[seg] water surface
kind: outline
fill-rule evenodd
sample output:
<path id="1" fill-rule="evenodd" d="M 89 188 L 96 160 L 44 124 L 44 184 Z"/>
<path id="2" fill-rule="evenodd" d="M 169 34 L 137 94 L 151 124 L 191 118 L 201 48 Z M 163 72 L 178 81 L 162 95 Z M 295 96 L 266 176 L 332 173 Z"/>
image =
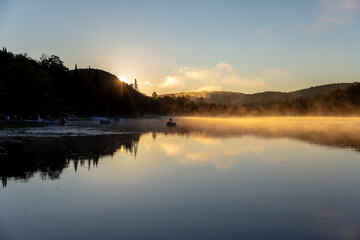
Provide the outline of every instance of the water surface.
<path id="1" fill-rule="evenodd" d="M 165 128 L 162 120 L 149 121 L 145 120 L 132 121 L 128 124 L 105 128 L 97 126 L 78 126 L 14 129 L 3 130 L 0 136 L 0 175 L 3 185 L 0 189 L 0 239 L 231 239 L 360 239 L 360 192 L 360 166 L 359 155 L 360 143 L 359 118 L 304 118 L 215 119 L 177 118 L 177 128 Z"/>

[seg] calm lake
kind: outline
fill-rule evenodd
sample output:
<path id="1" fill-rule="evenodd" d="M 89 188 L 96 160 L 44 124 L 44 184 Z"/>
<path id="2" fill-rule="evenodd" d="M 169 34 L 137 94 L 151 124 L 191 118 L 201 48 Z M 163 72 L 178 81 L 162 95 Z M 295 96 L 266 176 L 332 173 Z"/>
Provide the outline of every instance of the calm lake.
<path id="1" fill-rule="evenodd" d="M 39 239 L 350 239 L 360 239 L 360 118 L 250 118 L 246 119 L 174 118 L 177 127 L 165 127 L 166 119 L 144 120 L 128 120 L 110 127 L 87 124 L 70 124 L 64 127 L 54 126 L 35 128 L 10 128 L 0 130 L 0 177 L 2 181 L 0 188 L 0 240 Z"/>

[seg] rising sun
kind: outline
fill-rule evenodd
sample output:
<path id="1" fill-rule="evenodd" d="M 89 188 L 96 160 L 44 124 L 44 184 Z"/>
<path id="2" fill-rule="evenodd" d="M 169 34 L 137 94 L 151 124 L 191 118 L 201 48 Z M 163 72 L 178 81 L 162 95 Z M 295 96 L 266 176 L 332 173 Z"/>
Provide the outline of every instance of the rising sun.
<path id="1" fill-rule="evenodd" d="M 126 77 L 124 76 L 120 76 L 118 77 L 120 81 L 125 82 L 126 81 Z"/>

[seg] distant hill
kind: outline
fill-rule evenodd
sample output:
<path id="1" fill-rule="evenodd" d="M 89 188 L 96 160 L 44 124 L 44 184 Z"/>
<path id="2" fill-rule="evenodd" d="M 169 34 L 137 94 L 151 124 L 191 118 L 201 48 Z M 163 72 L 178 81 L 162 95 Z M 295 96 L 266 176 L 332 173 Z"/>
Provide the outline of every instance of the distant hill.
<path id="1" fill-rule="evenodd" d="M 14 54 L 3 48 L 0 52 L 0 117 L 6 115 L 31 117 L 46 116 L 64 116 L 68 115 L 87 116 L 101 115 L 102 116 L 138 116 L 151 113 L 157 108 L 154 99 L 148 97 L 138 91 L 132 86 L 120 81 L 115 75 L 99 69 L 79 69 L 69 70 L 63 63 L 58 56 L 53 55 L 49 56 L 42 56 L 39 60 L 35 60 L 29 57 L 25 54 Z"/>
<path id="2" fill-rule="evenodd" d="M 260 102 L 281 101 L 291 100 L 298 98 L 307 99 L 311 99 L 320 95 L 324 95 L 329 93 L 337 89 L 344 89 L 352 85 L 352 83 L 337 83 L 333 84 L 330 84 L 312 87 L 291 92 L 281 92 L 269 91 L 260 93 L 250 94 L 246 94 L 238 92 L 220 91 L 211 91 L 189 92 L 185 92 L 172 94 L 168 94 L 160 95 L 159 97 L 169 96 L 172 97 L 187 97 L 193 100 L 203 99 L 205 103 L 225 104 L 229 104 L 237 106 L 241 106 L 245 104 Z"/>
<path id="3" fill-rule="evenodd" d="M 38 60 L 32 59 L 25 54 L 14 54 L 3 48 L 0 52 L 0 121 L 12 115 L 12 119 L 47 117 L 63 117 L 74 115 L 82 117 L 93 116 L 114 116 L 133 117 L 167 115 L 189 116 L 193 115 L 204 116 L 240 116 L 301 115 L 360 115 L 360 83 L 343 83 L 331 84 L 304 89 L 292 92 L 267 92 L 252 94 L 246 94 L 234 92 L 190 92 L 149 97 L 139 92 L 136 86 L 127 84 L 119 80 L 115 75 L 99 69 L 79 69 L 69 70 L 57 55 L 43 56 Z"/>
<path id="4" fill-rule="evenodd" d="M 70 71 L 70 77 L 78 82 L 78 89 L 75 91 L 77 96 L 81 98 L 79 102 L 79 107 L 84 108 L 84 114 L 89 114 L 93 115 L 97 114 L 106 115 L 110 114 L 111 115 L 136 116 L 146 113 L 151 113 L 153 108 L 152 106 L 152 99 L 134 89 L 133 86 L 119 80 L 117 76 L 103 70 L 97 69 L 87 68 L 85 69 L 76 69 Z"/>

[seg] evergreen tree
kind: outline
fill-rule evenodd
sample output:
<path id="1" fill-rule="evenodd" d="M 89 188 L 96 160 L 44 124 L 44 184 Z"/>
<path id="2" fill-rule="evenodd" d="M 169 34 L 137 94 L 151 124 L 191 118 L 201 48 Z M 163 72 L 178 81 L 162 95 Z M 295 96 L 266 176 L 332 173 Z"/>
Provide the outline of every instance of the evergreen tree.
<path id="1" fill-rule="evenodd" d="M 137 79 L 135 79 L 134 88 L 136 91 L 140 91 L 138 89 Z"/>

